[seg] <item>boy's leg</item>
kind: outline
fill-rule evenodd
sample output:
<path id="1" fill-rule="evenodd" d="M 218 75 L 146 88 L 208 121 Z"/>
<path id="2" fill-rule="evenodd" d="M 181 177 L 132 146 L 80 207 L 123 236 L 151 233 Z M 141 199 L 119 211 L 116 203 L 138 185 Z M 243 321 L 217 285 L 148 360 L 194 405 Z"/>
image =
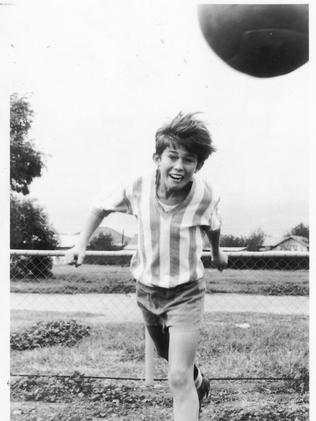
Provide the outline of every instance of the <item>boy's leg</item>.
<path id="1" fill-rule="evenodd" d="M 155 345 L 158 355 L 164 359 L 168 360 L 169 348 L 169 327 L 164 327 L 160 325 L 151 325 L 146 327 Z M 193 372 L 193 376 L 196 388 L 198 389 L 201 385 L 203 380 L 202 375 L 198 368 L 194 363 Z"/>
<path id="2" fill-rule="evenodd" d="M 199 334 L 199 329 L 188 329 L 170 328 L 169 349 L 169 382 L 171 391 L 173 395 L 174 407 L 174 421 L 197 421 L 199 416 L 199 403 L 198 396 L 192 374 Z"/>
<path id="3" fill-rule="evenodd" d="M 169 328 L 165 328 L 161 325 L 146 325 L 147 329 L 155 345 L 158 355 L 163 358 L 167 360 L 168 360 L 169 344 Z"/>

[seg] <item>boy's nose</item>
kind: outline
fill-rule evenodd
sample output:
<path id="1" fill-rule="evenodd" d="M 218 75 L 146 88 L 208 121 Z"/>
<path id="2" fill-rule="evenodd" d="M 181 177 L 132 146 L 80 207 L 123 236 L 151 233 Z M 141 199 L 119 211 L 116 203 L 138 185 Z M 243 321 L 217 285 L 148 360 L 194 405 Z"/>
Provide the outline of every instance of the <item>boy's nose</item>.
<path id="1" fill-rule="evenodd" d="M 175 169 L 179 170 L 183 170 L 183 163 L 181 159 L 179 159 L 175 162 L 174 167 Z"/>

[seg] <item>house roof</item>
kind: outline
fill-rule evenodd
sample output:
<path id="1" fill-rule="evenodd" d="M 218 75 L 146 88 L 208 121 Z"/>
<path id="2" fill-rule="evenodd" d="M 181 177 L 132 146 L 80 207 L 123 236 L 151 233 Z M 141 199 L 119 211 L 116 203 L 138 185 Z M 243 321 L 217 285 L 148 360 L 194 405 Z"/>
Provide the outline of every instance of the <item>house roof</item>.
<path id="1" fill-rule="evenodd" d="M 263 247 L 272 247 L 281 242 L 284 238 L 285 237 L 279 236 L 269 235 L 265 235 L 263 243 Z"/>
<path id="2" fill-rule="evenodd" d="M 304 237 L 300 236 L 292 235 L 291 235 L 284 237 L 282 240 L 277 243 L 278 244 L 273 245 L 273 249 L 274 248 L 290 240 L 293 240 L 304 246 L 308 247 L 309 243 L 308 239 Z"/>
<path id="3" fill-rule="evenodd" d="M 77 233 L 61 233 L 57 235 L 57 236 L 59 243 L 58 248 L 70 248 L 74 246 L 77 242 L 80 232 L 75 232 Z M 119 244 L 119 246 L 122 242 L 122 234 L 117 231 L 109 227 L 99 226 L 91 238 L 95 238 L 96 237 L 101 233 L 105 234 L 103 235 L 109 234 L 112 236 L 114 245 L 115 244 Z M 130 239 L 131 238 L 125 235 L 124 236 L 124 241 L 129 243 Z"/>

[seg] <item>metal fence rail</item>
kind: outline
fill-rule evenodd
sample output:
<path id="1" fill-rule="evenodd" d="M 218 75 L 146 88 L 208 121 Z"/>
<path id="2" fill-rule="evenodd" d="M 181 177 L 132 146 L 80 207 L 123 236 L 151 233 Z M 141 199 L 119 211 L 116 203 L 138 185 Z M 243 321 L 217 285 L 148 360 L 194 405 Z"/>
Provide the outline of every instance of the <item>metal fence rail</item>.
<path id="1" fill-rule="evenodd" d="M 134 250 L 108 251 L 87 251 L 86 257 L 87 264 L 77 269 L 73 266 L 66 265 L 64 261 L 66 250 L 11 250 L 10 268 L 11 278 L 11 286 L 14 292 L 16 285 L 21 289 L 11 294 L 11 310 L 34 311 L 69 313 L 79 314 L 83 312 L 91 314 L 102 315 L 106 323 L 133 321 L 142 322 L 141 314 L 137 307 L 134 295 L 134 283 L 129 274 L 128 265 Z M 263 301 L 262 295 L 252 294 L 221 293 L 220 291 L 206 295 L 205 312 L 258 312 L 280 314 L 308 315 L 308 296 L 292 289 L 291 279 L 302 275 L 306 276 L 309 266 L 309 252 L 273 251 L 264 252 L 227 252 L 229 257 L 228 278 L 234 279 L 234 273 L 242 270 L 245 278 L 245 284 L 250 276 L 252 281 L 259 279 L 265 279 L 265 272 L 281 277 L 283 285 L 288 285 L 291 296 L 284 294 L 267 295 Z M 154 378 L 154 346 L 146 330 L 145 337 L 145 378 L 147 383 L 151 383 Z M 119 279 L 114 269 L 105 283 L 105 274 L 110 270 L 108 264 L 116 263 L 121 267 L 125 268 L 123 272 L 125 279 Z M 211 268 L 210 252 L 204 252 L 202 258 L 206 267 Z M 89 293 L 89 286 L 92 281 L 98 283 L 98 292 Z M 208 281 L 208 292 L 212 291 L 215 275 Z M 123 292 L 117 293 L 117 283 L 120 283 Z M 107 295 L 108 290 L 113 293 Z"/>

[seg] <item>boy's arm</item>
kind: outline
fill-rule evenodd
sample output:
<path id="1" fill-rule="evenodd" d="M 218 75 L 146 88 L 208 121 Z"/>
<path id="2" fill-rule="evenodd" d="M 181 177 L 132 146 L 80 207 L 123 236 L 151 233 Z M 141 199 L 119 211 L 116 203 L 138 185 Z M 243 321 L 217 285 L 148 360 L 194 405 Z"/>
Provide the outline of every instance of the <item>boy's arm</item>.
<path id="1" fill-rule="evenodd" d="M 84 259 L 86 248 L 90 238 L 93 233 L 100 224 L 104 218 L 112 212 L 110 211 L 92 210 L 89 214 L 83 229 L 80 234 L 77 244 L 66 253 L 66 263 L 77 266 L 81 265 Z"/>
<path id="2" fill-rule="evenodd" d="M 227 265 L 228 259 L 226 254 L 222 252 L 219 246 L 220 240 L 220 229 L 212 230 L 210 229 L 206 231 L 209 241 L 211 245 L 212 255 L 212 261 L 214 265 L 218 270 L 222 271 Z"/>

